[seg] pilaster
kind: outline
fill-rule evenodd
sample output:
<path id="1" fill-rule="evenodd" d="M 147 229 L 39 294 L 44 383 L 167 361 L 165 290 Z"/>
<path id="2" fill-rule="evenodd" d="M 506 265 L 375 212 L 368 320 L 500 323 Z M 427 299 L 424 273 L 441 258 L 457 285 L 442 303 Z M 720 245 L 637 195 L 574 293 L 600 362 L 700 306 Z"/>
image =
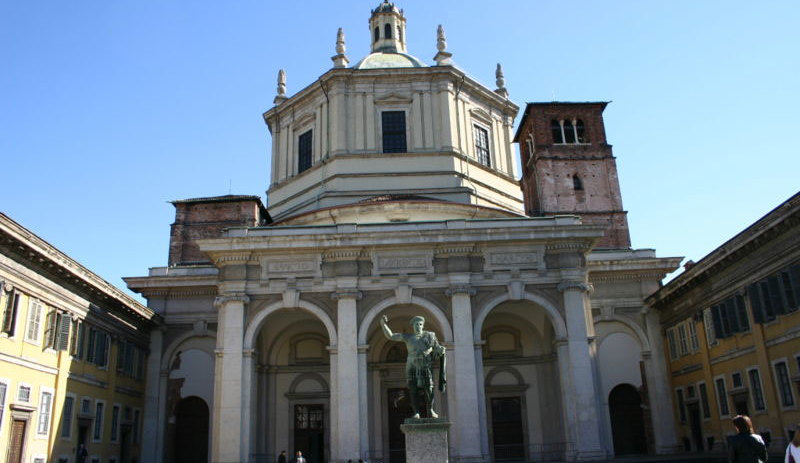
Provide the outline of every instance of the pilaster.
<path id="1" fill-rule="evenodd" d="M 217 297 L 213 303 L 219 312 L 218 317 L 219 324 L 216 353 L 214 400 L 214 410 L 212 414 L 212 463 L 242 462 L 246 456 L 242 453 L 250 441 L 242 438 L 243 424 L 243 393 L 250 388 L 249 384 L 245 385 L 243 371 L 243 341 L 245 306 L 249 301 L 249 297 L 243 293 L 228 293 Z"/>
<path id="2" fill-rule="evenodd" d="M 149 347 L 150 353 L 147 360 L 146 389 L 143 415 L 141 460 L 156 463 L 162 461 L 163 449 L 162 444 L 163 440 L 159 423 L 159 411 L 165 406 L 160 400 L 164 396 L 159 394 L 161 378 L 160 364 L 162 360 L 163 340 L 164 333 L 162 326 L 152 330 L 150 334 L 150 343 Z"/>
<path id="3" fill-rule="evenodd" d="M 670 380 L 664 355 L 660 323 L 658 319 L 658 313 L 650 309 L 646 308 L 641 311 L 650 345 L 650 355 L 644 359 L 650 408 L 655 441 L 655 453 L 660 454 L 674 453 L 681 450 L 675 431 L 674 415 L 672 405 L 672 394 L 669 388 Z"/>
<path id="4" fill-rule="evenodd" d="M 571 385 L 564 397 L 566 402 L 573 401 L 568 407 L 565 402 L 565 409 L 573 412 L 566 417 L 574 431 L 574 461 L 583 461 L 600 460 L 606 458 L 606 452 L 602 447 L 601 442 L 594 362 L 592 351 L 593 336 L 589 308 L 588 293 L 592 291 L 592 286 L 583 280 L 573 279 L 565 279 L 558 286 L 558 290 L 562 292 L 568 335 L 566 349 L 569 355 L 569 369 L 568 374 Z"/>
<path id="5" fill-rule="evenodd" d="M 331 460 L 342 462 L 349 460 L 356 460 L 360 457 L 361 449 L 361 429 L 362 409 L 360 389 L 359 355 L 357 341 L 357 302 L 361 297 L 361 293 L 354 289 L 347 288 L 338 290 L 330 296 L 337 301 L 337 328 L 338 340 L 336 362 L 336 382 L 339 386 L 334 399 L 337 404 L 333 422 L 340 432 L 336 434 L 337 446 Z"/>
<path id="6" fill-rule="evenodd" d="M 452 456 L 453 460 L 460 462 L 479 462 L 486 461 L 488 456 L 483 454 L 481 448 L 480 413 L 479 404 L 483 399 L 479 397 L 478 382 L 473 335 L 473 325 L 471 305 L 471 298 L 476 292 L 474 288 L 455 282 L 456 285 L 447 290 L 446 294 L 451 297 L 454 338 L 454 373 L 458 399 L 455 403 L 455 417 L 453 431 L 455 435 L 454 450 L 457 454 Z"/>

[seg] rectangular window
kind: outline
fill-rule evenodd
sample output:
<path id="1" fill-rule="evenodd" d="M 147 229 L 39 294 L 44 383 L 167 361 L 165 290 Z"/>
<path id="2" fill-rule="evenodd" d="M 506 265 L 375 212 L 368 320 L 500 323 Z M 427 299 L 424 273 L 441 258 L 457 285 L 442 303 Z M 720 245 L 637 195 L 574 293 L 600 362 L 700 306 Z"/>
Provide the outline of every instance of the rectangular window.
<path id="1" fill-rule="evenodd" d="M 381 112 L 382 120 L 383 153 L 402 153 L 407 151 L 406 140 L 406 123 L 404 111 L 385 111 Z"/>
<path id="2" fill-rule="evenodd" d="M 10 336 L 14 335 L 17 313 L 20 300 L 20 295 L 16 290 L 12 290 L 7 297 L 3 318 L 2 331 Z"/>
<path id="3" fill-rule="evenodd" d="M 727 393 L 724 378 L 718 378 L 714 381 L 716 382 L 717 398 L 718 398 L 720 417 L 729 416 L 729 409 Z"/>
<path id="4" fill-rule="evenodd" d="M 777 379 L 782 405 L 785 407 L 793 406 L 794 402 L 793 393 L 789 376 L 788 367 L 786 362 L 782 361 L 775 364 L 776 379 Z"/>
<path id="5" fill-rule="evenodd" d="M 53 396 L 51 392 L 43 391 L 40 398 L 39 413 L 39 417 L 37 429 L 37 434 L 42 435 L 47 435 L 49 431 L 51 412 L 52 414 L 52 398 Z"/>
<path id="6" fill-rule="evenodd" d="M 743 383 L 741 374 L 739 372 L 735 372 L 733 373 L 732 374 L 732 380 L 733 388 L 739 388 L 743 387 Z"/>
<path id="7" fill-rule="evenodd" d="M 670 359 L 674 360 L 678 358 L 678 354 L 676 341 L 675 336 L 675 328 L 671 328 L 667 330 L 667 336 L 670 355 Z"/>
<path id="8" fill-rule="evenodd" d="M 684 399 L 683 390 L 681 389 L 677 389 L 676 392 L 678 409 L 679 413 L 679 419 L 681 423 L 686 423 L 686 412 Z"/>
<path id="9" fill-rule="evenodd" d="M 97 442 L 102 439 L 103 421 L 104 403 L 100 402 L 96 402 L 96 406 L 93 433 L 93 440 Z"/>
<path id="10" fill-rule="evenodd" d="M 133 442 L 137 444 L 139 443 L 140 423 L 140 409 L 136 409 L 134 412 L 133 426 L 132 435 Z"/>
<path id="11" fill-rule="evenodd" d="M 688 346 L 688 341 L 685 323 L 681 323 L 677 326 L 678 332 L 679 342 L 680 356 L 687 355 L 689 351 Z"/>
<path id="12" fill-rule="evenodd" d="M 116 442 L 118 437 L 119 416 L 120 406 L 114 405 L 112 409 L 111 437 L 111 442 Z"/>
<path id="13" fill-rule="evenodd" d="M 91 413 L 90 409 L 91 405 L 91 401 L 87 398 L 83 398 L 81 401 L 81 405 L 80 414 L 86 416 L 90 415 Z"/>
<path id="14" fill-rule="evenodd" d="M 62 422 L 61 437 L 66 438 L 71 438 L 71 433 L 72 419 L 74 404 L 74 398 L 69 396 L 65 397 L 64 406 L 62 412 Z"/>
<path id="15" fill-rule="evenodd" d="M 72 320 L 72 327 L 70 339 L 70 354 L 74 357 L 79 359 L 82 357 L 83 339 L 83 334 L 84 324 L 77 318 Z"/>
<path id="16" fill-rule="evenodd" d="M 312 130 L 308 130 L 308 131 L 300 135 L 298 139 L 298 174 L 310 168 L 312 164 Z"/>
<path id="17" fill-rule="evenodd" d="M 5 407 L 5 400 L 7 388 L 7 384 L 5 383 L 0 382 L 0 428 L 2 428 L 3 414 Z"/>
<path id="18" fill-rule="evenodd" d="M 491 167 L 488 130 L 473 124 L 473 133 L 476 155 L 478 162 L 488 167 Z"/>
<path id="19" fill-rule="evenodd" d="M 703 416 L 705 418 L 710 418 L 711 416 L 709 403 L 708 398 L 707 388 L 705 383 L 700 383 L 698 386 Z"/>
<path id="20" fill-rule="evenodd" d="M 89 338 L 87 354 L 87 361 L 96 365 L 101 368 L 107 366 L 108 356 L 108 335 L 104 332 L 91 327 L 89 330 Z"/>
<path id="21" fill-rule="evenodd" d="M 753 400 L 753 403 L 755 410 L 765 410 L 766 406 L 765 405 L 762 386 L 760 380 L 760 372 L 756 369 L 752 369 L 748 371 Z"/>
<path id="22" fill-rule="evenodd" d="M 18 393 L 17 400 L 21 402 L 30 402 L 31 387 L 26 385 L 20 385 L 18 391 Z"/>
<path id="23" fill-rule="evenodd" d="M 57 321 L 57 314 L 55 310 L 52 310 L 48 312 L 46 319 L 44 347 L 52 348 L 54 344 L 55 340 Z"/>
<path id="24" fill-rule="evenodd" d="M 699 344 L 697 334 L 696 325 L 694 320 L 690 318 L 687 322 L 688 331 L 690 348 L 691 352 L 695 352 L 699 351 Z"/>
<path id="25" fill-rule="evenodd" d="M 54 349 L 61 351 L 65 351 L 69 348 L 70 329 L 72 322 L 71 314 L 65 313 L 59 313 L 57 317 L 56 335 L 55 336 Z"/>
<path id="26" fill-rule="evenodd" d="M 41 323 L 41 318 L 43 307 L 40 301 L 31 298 L 29 301 L 27 324 L 25 338 L 26 341 L 38 344 L 39 342 Z"/>

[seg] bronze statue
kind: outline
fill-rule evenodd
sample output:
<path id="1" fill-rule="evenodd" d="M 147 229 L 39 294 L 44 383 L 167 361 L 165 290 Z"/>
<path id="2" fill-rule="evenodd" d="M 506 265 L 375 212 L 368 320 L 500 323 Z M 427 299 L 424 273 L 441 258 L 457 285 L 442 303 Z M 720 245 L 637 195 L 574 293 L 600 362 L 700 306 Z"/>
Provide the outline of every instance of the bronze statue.
<path id="1" fill-rule="evenodd" d="M 410 322 L 414 332 L 412 334 L 394 333 L 388 328 L 388 318 L 385 314 L 381 319 L 381 325 L 385 336 L 392 341 L 404 341 L 408 352 L 405 371 L 406 378 L 410 393 L 410 401 L 414 413 L 413 418 L 420 418 L 420 411 L 424 410 L 429 418 L 439 418 L 433 409 L 434 401 L 433 361 L 436 356 L 440 360 L 439 382 L 439 390 L 444 392 L 446 387 L 445 372 L 445 347 L 440 345 L 433 332 L 423 330 L 425 319 L 420 316 L 413 317 Z"/>

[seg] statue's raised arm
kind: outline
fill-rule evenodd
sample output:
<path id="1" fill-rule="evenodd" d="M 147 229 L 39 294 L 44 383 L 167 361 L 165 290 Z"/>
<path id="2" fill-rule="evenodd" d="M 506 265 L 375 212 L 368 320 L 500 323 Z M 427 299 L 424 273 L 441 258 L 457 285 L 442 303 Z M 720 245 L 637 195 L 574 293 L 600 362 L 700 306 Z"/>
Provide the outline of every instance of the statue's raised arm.
<path id="1" fill-rule="evenodd" d="M 382 329 L 384 334 L 387 339 L 394 341 L 404 341 L 402 334 L 398 333 L 393 333 L 388 326 L 388 315 L 383 315 L 380 320 Z"/>

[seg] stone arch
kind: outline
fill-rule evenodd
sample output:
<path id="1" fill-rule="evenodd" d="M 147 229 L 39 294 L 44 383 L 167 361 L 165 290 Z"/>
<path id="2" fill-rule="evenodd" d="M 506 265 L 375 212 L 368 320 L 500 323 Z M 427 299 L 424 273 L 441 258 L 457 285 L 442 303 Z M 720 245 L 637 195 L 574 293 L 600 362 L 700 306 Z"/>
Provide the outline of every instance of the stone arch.
<path id="1" fill-rule="evenodd" d="M 593 318 L 593 323 L 596 325 L 605 322 L 617 322 L 626 326 L 634 333 L 639 341 L 642 352 L 649 352 L 651 348 L 648 337 L 642 328 L 631 320 L 617 315 L 601 315 Z M 598 345 L 602 343 L 604 338 L 599 340 Z"/>
<path id="2" fill-rule="evenodd" d="M 508 373 L 514 377 L 517 382 L 517 386 L 523 386 L 526 384 L 524 379 L 517 369 L 509 366 L 503 367 L 497 367 L 492 369 L 486 376 L 484 382 L 485 386 L 490 387 L 495 376 L 502 373 Z"/>
<path id="3" fill-rule="evenodd" d="M 203 338 L 207 337 L 216 340 L 216 331 L 209 330 L 204 334 L 198 334 L 193 331 L 190 331 L 181 335 L 171 342 L 167 348 L 163 351 L 164 353 L 161 360 L 161 370 L 168 370 L 170 367 L 174 356 L 183 343 L 192 338 Z M 212 358 L 216 358 L 213 351 L 206 351 Z"/>
<path id="4" fill-rule="evenodd" d="M 288 308 L 283 301 L 278 301 L 260 309 L 248 325 L 245 333 L 243 345 L 243 349 L 253 349 L 256 338 L 262 325 L 268 316 L 274 312 L 284 308 Z M 297 308 L 301 308 L 315 316 L 321 321 L 326 328 L 331 346 L 336 346 L 338 341 L 335 325 L 327 313 L 319 307 L 307 301 L 300 299 L 297 303 Z"/>
<path id="5" fill-rule="evenodd" d="M 294 378 L 290 385 L 288 390 L 290 394 L 296 393 L 298 386 L 303 382 L 308 380 L 317 382 L 324 393 L 325 392 L 331 392 L 327 382 L 320 374 L 312 372 L 307 372 L 299 375 Z"/>
<path id="6" fill-rule="evenodd" d="M 409 304 L 417 305 L 426 309 L 433 317 L 441 328 L 444 339 L 443 342 L 451 343 L 453 340 L 452 330 L 449 322 L 443 311 L 437 306 L 426 299 L 416 296 L 412 296 Z M 384 310 L 394 305 L 400 305 L 405 303 L 400 302 L 395 295 L 378 303 L 369 310 L 362 321 L 358 333 L 358 344 L 367 344 L 367 339 L 368 331 L 374 319 Z"/>
<path id="7" fill-rule="evenodd" d="M 563 339 L 567 337 L 566 323 L 562 316 L 557 309 L 550 301 L 539 295 L 528 292 L 524 292 L 521 299 L 532 302 L 544 309 L 554 328 L 556 339 Z M 505 293 L 490 300 L 481 308 L 474 322 L 473 331 L 474 342 L 481 342 L 481 331 L 485 320 L 489 313 L 496 307 L 504 302 L 512 300 L 509 294 Z"/>

